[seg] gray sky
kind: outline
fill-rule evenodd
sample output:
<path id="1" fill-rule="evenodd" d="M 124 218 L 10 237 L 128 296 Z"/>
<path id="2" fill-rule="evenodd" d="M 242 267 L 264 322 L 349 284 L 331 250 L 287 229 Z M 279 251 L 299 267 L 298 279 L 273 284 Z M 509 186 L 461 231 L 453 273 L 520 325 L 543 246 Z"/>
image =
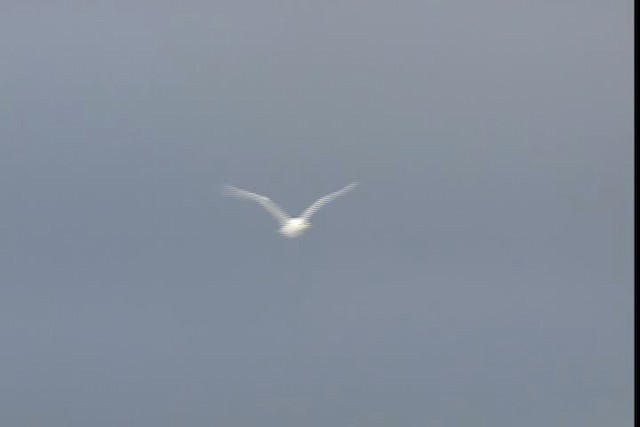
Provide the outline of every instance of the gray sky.
<path id="1" fill-rule="evenodd" d="M 0 424 L 10 426 L 393 426 L 628 426 L 633 420 L 633 221 L 633 10 L 631 1 L 307 1 L 196 1 L 28 2 L 8 0 L 0 17 L 0 344 Z M 276 233 L 276 223 L 257 206 L 218 196 L 225 183 L 267 194 L 293 212 L 354 179 L 362 185 L 314 216 L 314 228 L 300 239 L 286 240 Z"/>

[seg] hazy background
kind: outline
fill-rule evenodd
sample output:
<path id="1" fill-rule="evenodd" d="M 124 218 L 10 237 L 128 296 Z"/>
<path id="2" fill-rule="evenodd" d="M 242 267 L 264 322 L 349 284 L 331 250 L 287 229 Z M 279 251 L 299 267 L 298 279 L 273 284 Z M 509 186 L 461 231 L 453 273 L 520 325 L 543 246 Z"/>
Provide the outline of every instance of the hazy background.
<path id="1" fill-rule="evenodd" d="M 272 1 L 245 0 L 68 2 L 4 0 L 0 22 L 0 424 L 10 426 L 630 426 L 633 419 L 633 76 L 633 4 L 629 0 L 477 1 Z M 218 196 L 221 185 L 228 183 L 267 194 L 294 213 L 319 196 L 355 180 L 362 182 L 357 190 L 316 214 L 312 231 L 296 241 L 280 238 L 275 222 L 256 205 Z"/>

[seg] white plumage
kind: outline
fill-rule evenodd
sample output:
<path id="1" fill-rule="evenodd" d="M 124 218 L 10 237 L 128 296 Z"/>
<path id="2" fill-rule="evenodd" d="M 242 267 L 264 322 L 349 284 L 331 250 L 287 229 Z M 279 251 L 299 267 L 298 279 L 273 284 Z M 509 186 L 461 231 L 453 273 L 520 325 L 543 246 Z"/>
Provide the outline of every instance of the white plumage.
<path id="1" fill-rule="evenodd" d="M 318 211 L 323 206 L 338 197 L 343 195 L 359 184 L 354 182 L 337 191 L 329 194 L 328 194 L 319 199 L 312 204 L 298 217 L 291 217 L 281 208 L 270 199 L 264 196 L 231 186 L 226 186 L 223 191 L 224 195 L 236 197 L 255 201 L 260 204 L 277 219 L 280 224 L 279 232 L 285 236 L 290 238 L 297 237 L 304 233 L 311 225 L 309 222 L 310 217 Z"/>

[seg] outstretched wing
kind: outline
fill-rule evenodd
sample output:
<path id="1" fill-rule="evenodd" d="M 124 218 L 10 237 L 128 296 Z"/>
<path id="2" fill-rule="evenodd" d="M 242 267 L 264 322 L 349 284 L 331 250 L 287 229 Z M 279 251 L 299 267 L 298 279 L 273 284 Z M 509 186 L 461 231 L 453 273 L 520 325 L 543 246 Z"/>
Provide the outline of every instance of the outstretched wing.
<path id="1" fill-rule="evenodd" d="M 302 213 L 301 217 L 307 220 L 318 210 L 323 206 L 336 198 L 341 196 L 357 186 L 358 184 L 357 182 L 353 182 L 338 191 L 328 194 L 316 201 L 311 205 Z"/>
<path id="2" fill-rule="evenodd" d="M 264 196 L 257 194 L 231 186 L 226 186 L 223 190 L 223 195 L 236 197 L 255 201 L 260 204 L 282 224 L 286 223 L 290 219 L 287 213 L 270 199 Z"/>

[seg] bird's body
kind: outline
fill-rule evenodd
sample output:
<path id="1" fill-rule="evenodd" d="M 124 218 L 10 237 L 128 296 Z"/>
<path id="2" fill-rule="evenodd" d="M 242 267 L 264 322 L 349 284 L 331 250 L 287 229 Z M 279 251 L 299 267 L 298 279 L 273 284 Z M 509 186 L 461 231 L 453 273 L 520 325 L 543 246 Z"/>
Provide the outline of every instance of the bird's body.
<path id="1" fill-rule="evenodd" d="M 303 234 L 311 225 L 306 219 L 298 217 L 300 218 L 292 218 L 290 219 L 280 227 L 279 232 L 285 236 L 290 238 L 297 237 Z"/>
<path id="2" fill-rule="evenodd" d="M 291 238 L 297 237 L 301 235 L 311 227 L 309 219 L 321 206 L 344 194 L 356 186 L 358 183 L 351 183 L 342 189 L 333 193 L 331 193 L 319 199 L 311 205 L 298 217 L 291 217 L 270 199 L 264 196 L 234 187 L 230 186 L 226 186 L 223 194 L 255 201 L 259 203 L 280 222 L 279 232 L 286 237 Z"/>

